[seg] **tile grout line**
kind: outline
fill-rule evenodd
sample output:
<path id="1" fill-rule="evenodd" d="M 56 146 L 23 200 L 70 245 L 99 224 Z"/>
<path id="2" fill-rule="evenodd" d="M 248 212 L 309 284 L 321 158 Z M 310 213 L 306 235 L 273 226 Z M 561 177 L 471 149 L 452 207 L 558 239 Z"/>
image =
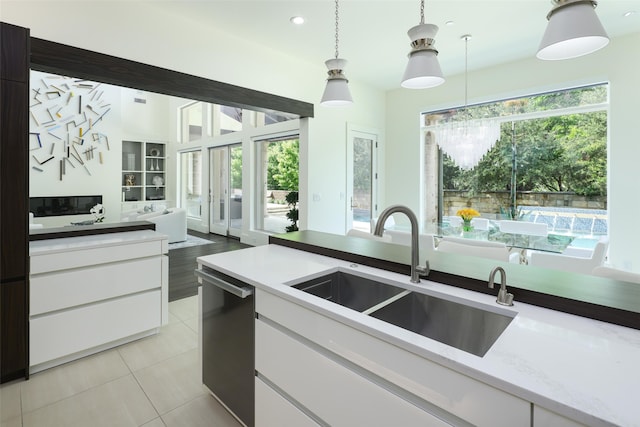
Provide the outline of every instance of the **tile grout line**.
<path id="1" fill-rule="evenodd" d="M 104 386 L 113 382 L 118 381 L 130 375 L 135 378 L 132 372 L 128 374 L 122 375 L 102 383 L 95 385 L 83 390 L 50 403 L 27 412 L 22 412 L 22 424 L 24 424 L 24 415 L 33 413 L 60 403 L 73 398 L 77 397 L 82 394 L 96 389 L 97 388 Z"/>
<path id="2" fill-rule="evenodd" d="M 24 415 L 32 413 L 44 408 L 51 406 L 84 393 L 125 377 L 132 374 L 131 370 L 124 360 L 122 361 L 129 371 L 129 373 L 116 376 L 104 382 L 96 384 L 82 390 L 48 403 L 44 405 L 28 411 L 24 411 L 23 392 L 23 385 L 26 385 L 28 380 L 23 382 L 20 387 L 20 405 L 22 420 L 22 424 L 24 424 Z M 112 348 L 68 362 L 36 373 L 30 376 L 36 375 L 65 366 L 70 366 L 85 359 L 97 356 L 113 350 L 117 350 L 117 348 Z M 119 357 L 122 358 L 119 352 L 117 352 Z"/>
<path id="3" fill-rule="evenodd" d="M 164 425 L 164 422 L 161 417 L 160 413 L 158 409 L 153 402 L 140 382 L 137 376 L 132 371 L 132 376 L 145 397 L 153 408 L 157 416 L 156 418 L 160 418 Z M 154 418 L 146 421 L 145 424 L 156 419 Z"/>

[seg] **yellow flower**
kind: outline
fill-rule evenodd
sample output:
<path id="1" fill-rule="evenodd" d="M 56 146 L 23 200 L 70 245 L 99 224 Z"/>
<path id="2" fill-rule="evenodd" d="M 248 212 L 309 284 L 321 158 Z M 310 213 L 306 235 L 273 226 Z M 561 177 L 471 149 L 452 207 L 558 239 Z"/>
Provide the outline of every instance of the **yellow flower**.
<path id="1" fill-rule="evenodd" d="M 465 209 L 461 209 L 456 212 L 456 215 L 460 216 L 463 220 L 464 221 L 469 221 L 474 217 L 480 216 L 480 213 L 474 209 L 470 208 L 463 208 Z"/>

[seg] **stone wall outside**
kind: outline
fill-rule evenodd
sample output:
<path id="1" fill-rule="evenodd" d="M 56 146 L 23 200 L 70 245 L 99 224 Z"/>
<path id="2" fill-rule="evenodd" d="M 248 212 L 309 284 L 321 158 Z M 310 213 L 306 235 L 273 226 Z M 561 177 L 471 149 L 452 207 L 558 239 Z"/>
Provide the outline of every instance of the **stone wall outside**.
<path id="1" fill-rule="evenodd" d="M 477 210 L 483 217 L 492 218 L 498 218 L 502 210 L 508 211 L 510 203 L 510 195 L 509 191 L 484 193 L 472 195 L 465 191 L 457 191 L 445 190 L 443 197 L 443 216 L 450 216 L 455 215 L 457 210 L 469 207 Z M 557 208 L 582 209 L 607 209 L 607 196 L 580 196 L 572 193 L 548 192 L 516 192 L 516 206 L 533 206 Z"/>

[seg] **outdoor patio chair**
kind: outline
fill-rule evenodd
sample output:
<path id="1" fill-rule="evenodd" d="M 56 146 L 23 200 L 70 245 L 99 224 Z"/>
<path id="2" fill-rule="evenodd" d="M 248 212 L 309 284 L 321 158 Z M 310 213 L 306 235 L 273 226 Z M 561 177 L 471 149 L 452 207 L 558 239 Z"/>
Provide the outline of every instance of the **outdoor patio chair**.
<path id="1" fill-rule="evenodd" d="M 545 223 L 536 223 L 525 221 L 501 220 L 499 224 L 500 231 L 506 233 L 522 234 L 538 236 L 547 236 L 548 232 L 548 225 Z"/>
<path id="2" fill-rule="evenodd" d="M 595 246 L 589 258 L 536 251 L 531 251 L 529 261 L 529 265 L 543 268 L 567 271 L 584 274 L 589 274 L 597 267 L 602 266 L 605 260 L 609 242 L 607 237 L 602 237 Z"/>
<path id="3" fill-rule="evenodd" d="M 595 267 L 592 271 L 592 274 L 596 276 L 610 278 L 616 280 L 639 284 L 640 284 L 640 274 L 604 266 Z"/>
<path id="4" fill-rule="evenodd" d="M 500 261 L 509 262 L 510 255 L 509 250 L 504 242 L 485 241 L 445 236 L 441 238 L 435 250 L 441 252 L 455 253 L 460 255 L 473 256 L 498 260 Z"/>

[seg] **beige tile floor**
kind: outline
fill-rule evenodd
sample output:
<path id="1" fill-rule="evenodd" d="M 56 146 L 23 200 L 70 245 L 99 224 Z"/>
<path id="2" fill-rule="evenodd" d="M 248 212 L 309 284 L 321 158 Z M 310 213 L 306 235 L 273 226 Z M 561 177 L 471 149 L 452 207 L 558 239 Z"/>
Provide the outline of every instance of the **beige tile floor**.
<path id="1" fill-rule="evenodd" d="M 119 427 L 134 426 L 157 427 L 236 427 L 241 426 L 201 385 L 197 344 L 197 297 L 190 297 L 169 303 L 170 320 L 159 334 L 146 338 L 32 375 L 28 381 L 18 381 L 1 385 L 0 390 L 0 427 L 90 427 L 98 426 Z"/>

